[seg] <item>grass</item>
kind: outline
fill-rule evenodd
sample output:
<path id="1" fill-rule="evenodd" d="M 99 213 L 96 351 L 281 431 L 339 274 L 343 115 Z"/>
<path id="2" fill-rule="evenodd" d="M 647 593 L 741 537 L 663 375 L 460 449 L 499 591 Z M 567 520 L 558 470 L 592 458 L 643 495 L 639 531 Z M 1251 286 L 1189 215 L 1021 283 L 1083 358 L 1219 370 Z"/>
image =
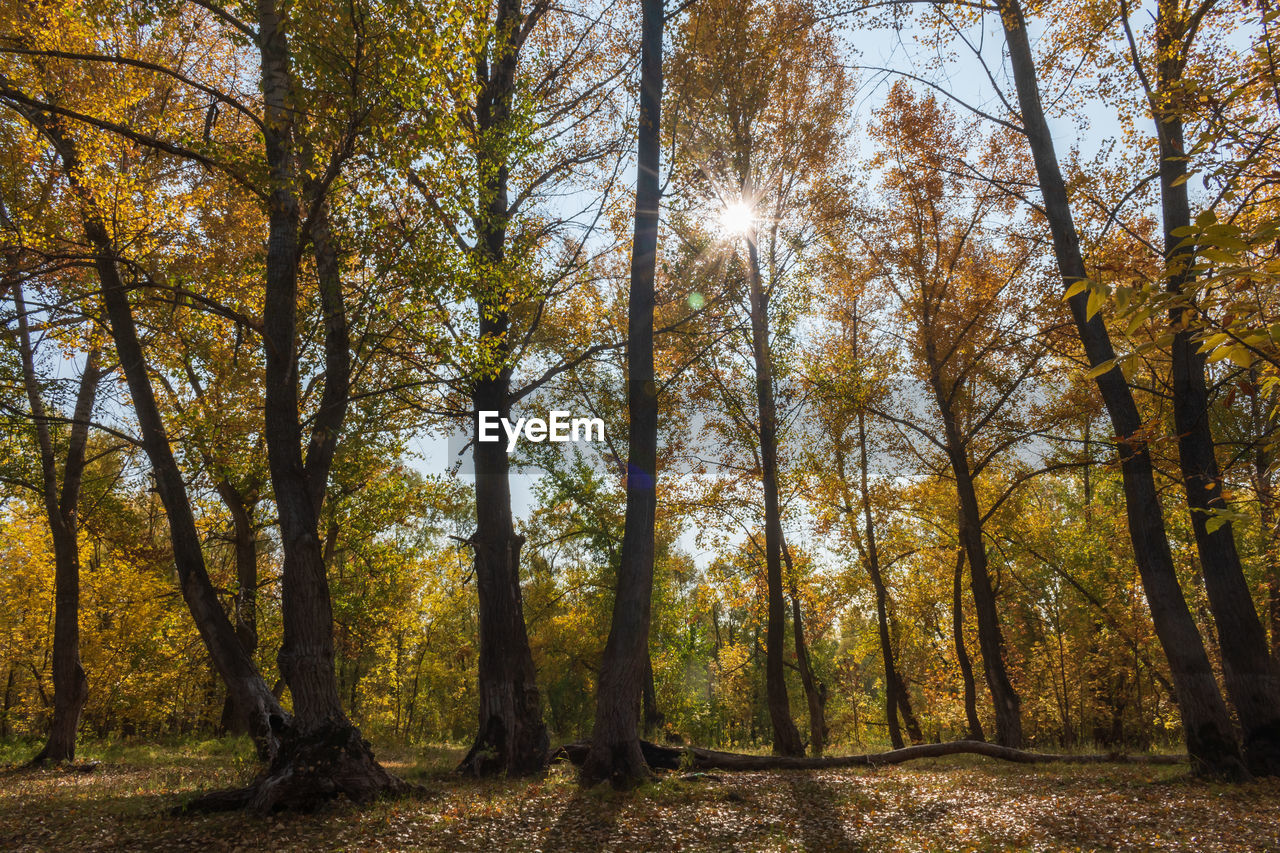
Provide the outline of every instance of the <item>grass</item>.
<path id="1" fill-rule="evenodd" d="M 537 780 L 475 780 L 450 773 L 462 750 L 443 747 L 381 750 L 378 755 L 391 769 L 423 786 L 418 796 L 361 807 L 339 802 L 316 814 L 259 816 L 240 814 L 174 817 L 169 811 L 197 793 L 246 781 L 255 768 L 245 741 L 208 741 L 159 744 L 86 744 L 81 757 L 102 762 L 94 772 L 0 768 L 0 850 L 379 850 L 502 851 L 879 851 L 1280 850 L 1280 779 L 1230 786 L 1195 782 L 1180 768 L 1125 765 L 1030 767 L 959 756 L 890 768 L 811 772 L 674 774 L 630 794 L 577 788 L 572 768 L 557 766 Z M 33 753 L 27 744 L 0 745 L 0 758 L 12 765 Z"/>

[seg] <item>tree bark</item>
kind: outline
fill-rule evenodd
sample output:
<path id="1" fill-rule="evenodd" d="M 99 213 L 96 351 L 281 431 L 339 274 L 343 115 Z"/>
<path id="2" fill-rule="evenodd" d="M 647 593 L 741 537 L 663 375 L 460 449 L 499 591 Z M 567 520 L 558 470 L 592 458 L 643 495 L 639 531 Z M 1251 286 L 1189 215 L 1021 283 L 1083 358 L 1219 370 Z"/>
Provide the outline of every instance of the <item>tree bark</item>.
<path id="1" fill-rule="evenodd" d="M 518 776 L 540 771 L 547 763 L 549 745 L 523 611 L 519 575 L 520 552 L 523 540 L 514 530 L 509 479 L 509 460 L 504 442 L 479 441 L 479 413 L 496 410 L 503 419 L 510 415 L 511 393 L 509 294 L 504 284 L 500 292 L 482 295 L 479 301 L 479 340 L 492 350 L 495 367 L 472 384 L 473 447 L 477 527 L 472 540 L 479 609 L 479 708 L 477 737 L 458 770 L 480 775 L 504 772 Z M 476 122 L 482 138 L 477 155 L 484 184 L 478 190 L 483 213 L 474 255 L 487 272 L 501 267 L 506 255 L 508 208 L 508 165 L 506 146 L 498 143 L 511 133 L 510 121 L 518 68 L 523 17 L 520 0 L 498 0 L 489 56 L 481 58 L 477 71 L 481 89 L 476 102 Z"/>
<path id="2" fill-rule="evenodd" d="M 966 647 L 963 625 L 962 581 L 965 558 L 965 550 L 962 546 L 957 548 L 957 553 L 953 581 L 953 636 L 957 658 L 963 680 L 964 703 L 968 732 L 967 740 L 985 741 L 985 735 L 977 713 L 976 698 L 976 686 L 971 663 Z"/>
<path id="3" fill-rule="evenodd" d="M 773 750 L 777 755 L 803 755 L 804 747 L 791 715 L 785 676 L 783 645 L 785 641 L 786 617 L 782 578 L 782 534 L 778 488 L 777 425 L 769 336 L 768 299 L 762 287 L 754 230 L 748 237 L 748 265 L 752 343 L 759 422 L 760 453 L 765 523 L 764 541 L 767 595 L 766 649 L 766 694 L 773 735 Z"/>
<path id="4" fill-rule="evenodd" d="M 1151 457 L 1132 391 L 1117 366 L 1095 378 L 1115 432 L 1125 494 L 1127 515 L 1136 560 L 1158 637 L 1170 663 L 1189 754 L 1196 773 L 1238 779 L 1248 775 L 1202 641 L 1178 583 L 1155 484 Z M 1066 190 L 1042 106 L 1034 62 L 1019 0 L 998 0 L 1026 136 L 1037 173 L 1059 269 L 1067 289 L 1087 278 Z M 1096 367 L 1114 359 L 1115 353 L 1101 315 L 1087 316 L 1087 293 L 1079 292 L 1069 299 L 1073 319 L 1090 365 Z"/>
<path id="5" fill-rule="evenodd" d="M 827 743 L 828 731 L 825 716 L 826 690 L 825 685 L 818 682 L 813 671 L 804 632 L 801 607 L 796 581 L 795 568 L 785 538 L 782 544 L 783 553 L 790 578 L 790 596 L 792 608 L 793 636 L 798 669 L 806 699 L 810 724 L 810 751 L 815 756 L 821 756 Z"/>
<path id="6" fill-rule="evenodd" d="M 342 710 L 334 667 L 332 606 L 318 523 L 335 449 L 349 401 L 350 367 L 348 332 L 336 247 L 322 191 L 298 171 L 299 129 L 287 19 L 275 0 L 260 0 L 257 7 L 264 113 L 264 143 L 268 174 L 268 225 L 263 330 L 265 361 L 264 434 L 283 551 L 281 608 L 284 638 L 277 659 L 293 701 L 294 718 L 282 732 L 281 749 L 269 766 L 248 788 L 203 797 L 188 806 L 197 810 L 247 807 L 260 811 L 287 808 L 307 810 L 342 794 L 359 803 L 382 794 L 404 791 L 408 785 L 379 766 L 369 746 Z M 300 194 L 307 196 L 324 334 L 324 387 L 312 424 L 304 460 L 300 413 L 297 338 L 298 269 L 300 256 Z M 310 158 L 305 138 L 302 152 Z"/>
<path id="7" fill-rule="evenodd" d="M 858 408 L 857 417 L 861 477 L 860 490 L 864 529 L 866 567 L 873 586 L 876 605 L 878 632 L 885 678 L 886 721 L 892 746 L 896 749 L 904 746 L 898 715 L 900 709 L 913 741 L 920 742 L 922 736 L 911 708 L 906 686 L 902 683 L 895 664 L 888 608 L 888 593 L 880 570 L 879 555 L 870 501 L 868 459 L 864 409 Z"/>
<path id="8" fill-rule="evenodd" d="M 979 646 L 982 653 L 984 674 L 994 709 L 997 742 L 1005 747 L 1020 748 L 1023 742 L 1020 699 L 1007 674 L 1004 643 L 995 592 L 990 579 L 988 555 L 983 537 L 982 515 L 978 502 L 974 471 L 969 454 L 969 447 L 952 404 L 956 395 L 956 386 L 948 387 L 942 373 L 943 361 L 938 354 L 933 336 L 928 330 L 933 326 L 933 317 L 927 307 L 929 300 L 925 299 L 926 354 L 930 382 L 943 424 L 945 447 L 955 484 L 958 508 L 958 537 L 969 562 L 971 587 L 977 619 Z"/>
<path id="9" fill-rule="evenodd" d="M 1168 316 L 1175 336 L 1171 347 L 1174 421 L 1177 429 L 1181 475 L 1210 608 L 1217 627 L 1225 687 L 1241 726 L 1245 764 L 1254 775 L 1280 775 L 1280 672 L 1268 650 L 1266 632 L 1254 606 L 1235 543 L 1233 526 L 1229 520 L 1210 532 L 1208 524 L 1214 510 L 1226 509 L 1210 423 L 1205 354 L 1199 351 L 1190 305 L 1175 305 Z M 1187 181 L 1189 177 L 1178 91 L 1185 57 L 1182 49 L 1186 33 L 1177 3 L 1161 0 L 1157 5 L 1156 40 L 1158 54 L 1157 85 L 1151 104 L 1157 132 L 1167 292 L 1181 295 L 1193 276 L 1195 249 L 1175 233 L 1192 226 Z"/>
<path id="10" fill-rule="evenodd" d="M 236 635 L 246 655 L 252 660 L 256 653 L 258 642 L 256 613 L 258 577 L 257 564 L 257 531 L 254 519 L 256 500 L 247 499 L 232 483 L 225 479 L 218 482 L 216 488 L 232 519 L 237 588 L 234 604 L 235 629 Z M 222 730 L 238 733 L 248 732 L 248 721 L 244 712 L 237 706 L 229 692 L 226 698 L 222 716 Z"/>
<path id="11" fill-rule="evenodd" d="M 659 179 L 661 148 L 662 47 L 665 10 L 663 0 L 641 0 L 641 69 L 636 202 L 628 314 L 627 352 L 629 435 L 624 532 L 615 601 L 609 634 L 601 661 L 592 745 L 583 760 L 580 778 L 585 787 L 608 779 L 615 788 L 629 788 L 650 777 L 637 733 L 636 698 L 640 691 L 648 642 L 655 550 L 657 447 L 657 391 L 654 368 L 654 334 L 655 278 L 661 194 Z"/>
<path id="12" fill-rule="evenodd" d="M 32 760 L 32 765 L 74 761 L 79 723 L 90 687 L 79 656 L 79 593 L 78 507 L 91 417 L 100 377 L 99 351 L 93 348 L 87 355 L 80 382 L 59 483 L 59 467 L 36 368 L 29 321 L 21 284 L 15 280 L 11 287 L 16 308 L 24 383 L 38 440 L 45 510 L 54 547 L 55 567 L 55 605 L 52 664 L 53 690 L 53 710 L 47 743 Z"/>

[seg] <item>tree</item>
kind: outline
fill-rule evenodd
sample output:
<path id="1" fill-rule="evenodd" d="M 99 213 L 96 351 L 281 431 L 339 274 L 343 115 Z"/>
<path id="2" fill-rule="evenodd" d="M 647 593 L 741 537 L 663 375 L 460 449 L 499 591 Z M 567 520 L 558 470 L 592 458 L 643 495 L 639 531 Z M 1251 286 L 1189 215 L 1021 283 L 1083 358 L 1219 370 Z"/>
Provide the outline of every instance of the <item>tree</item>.
<path id="1" fill-rule="evenodd" d="M 776 753 L 802 755 L 805 747 L 791 717 L 784 665 L 786 610 L 782 565 L 784 552 L 779 451 L 781 418 L 778 403 L 779 366 L 774 344 L 788 308 L 785 290 L 801 261 L 794 256 L 818 233 L 836 226 L 840 204 L 837 176 L 844 150 L 839 129 L 848 96 L 848 80 L 838 66 L 836 42 L 805 3 L 741 6 L 729 4 L 698 5 L 685 23 L 681 48 L 676 58 L 676 89 L 690 120 L 680 123 L 677 138 L 680 156 L 710 189 L 710 206 L 725 210 L 724 229 L 729 240 L 743 239 L 748 343 L 754 380 L 755 413 L 749 436 L 758 462 L 763 510 L 763 549 L 768 605 L 766 633 L 766 682 Z M 809 706 L 817 712 L 821 705 L 813 677 L 805 677 Z M 810 220 L 798 228 L 790 223 L 800 216 Z"/>
<path id="2" fill-rule="evenodd" d="M 38 445 L 42 483 L 41 493 L 54 547 L 55 571 L 55 607 L 53 649 L 53 713 L 47 742 L 31 763 L 73 761 L 80 719 L 88 694 L 88 682 L 79 655 L 80 581 L 78 513 L 90 423 L 99 381 L 104 372 L 97 348 L 89 348 L 83 367 L 60 465 L 54 441 L 54 425 L 44 399 L 32 339 L 30 319 L 21 284 L 13 280 L 5 290 L 11 290 L 17 315 L 22 371 Z M 4 209 L 0 201 L 0 219 Z"/>
<path id="3" fill-rule="evenodd" d="M 1227 508 L 1209 415 L 1209 390 L 1206 378 L 1206 354 L 1199 344 L 1193 306 L 1176 302 L 1170 307 L 1172 398 L 1184 492 L 1221 651 L 1225 686 L 1242 728 L 1243 758 L 1254 775 L 1280 775 L 1280 672 L 1267 647 L 1266 632 L 1258 616 L 1243 570 L 1230 516 L 1213 518 L 1214 511 Z M 1214 0 L 1190 4 L 1174 0 L 1162 0 L 1157 4 L 1154 39 L 1155 79 L 1150 78 L 1131 25 L 1127 3 L 1122 2 L 1122 22 L 1130 48 L 1132 64 L 1144 90 L 1156 130 L 1166 292 L 1181 297 L 1195 275 L 1196 247 L 1185 238 L 1193 223 L 1187 181 L 1191 177 L 1184 125 L 1196 81 L 1184 77 L 1197 35 L 1219 11 Z"/>
<path id="4" fill-rule="evenodd" d="M 591 750 L 582 766 L 580 779 L 587 787 L 608 780 L 618 789 L 632 786 L 650 777 L 638 737 L 638 707 L 648 649 L 653 573 L 656 506 L 658 401 L 654 367 L 654 310 L 660 203 L 661 105 L 663 90 L 663 32 L 666 14 L 663 0 L 641 0 L 640 110 L 637 129 L 637 183 L 628 312 L 627 373 L 629 423 L 625 520 L 616 593 L 608 638 L 601 661 Z"/>
<path id="5" fill-rule="evenodd" d="M 1022 127 L 1032 154 L 1057 263 L 1064 282 L 1072 317 L 1117 438 L 1116 449 L 1123 473 L 1130 532 L 1156 630 L 1171 667 L 1189 753 L 1198 773 L 1238 778 L 1246 772 L 1202 641 L 1179 586 L 1155 484 L 1148 440 L 1132 392 L 1115 360 L 1115 351 L 1097 306 L 1090 310 L 1087 277 L 1069 199 L 1042 104 L 1034 60 L 1019 0 L 1001 0 L 999 7 L 1021 113 Z"/>

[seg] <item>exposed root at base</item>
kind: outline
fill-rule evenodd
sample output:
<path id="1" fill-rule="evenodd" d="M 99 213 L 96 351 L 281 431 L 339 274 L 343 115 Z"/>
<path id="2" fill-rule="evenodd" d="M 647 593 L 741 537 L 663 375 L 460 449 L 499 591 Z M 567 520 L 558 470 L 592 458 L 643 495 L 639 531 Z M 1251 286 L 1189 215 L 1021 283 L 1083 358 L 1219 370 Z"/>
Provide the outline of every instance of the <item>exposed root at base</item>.
<path id="1" fill-rule="evenodd" d="M 298 734 L 288 727 L 283 733 L 279 753 L 269 766 L 249 785 L 243 788 L 213 792 L 175 809 L 175 813 L 250 810 L 265 813 L 276 811 L 313 811 L 343 795 L 357 803 L 365 803 L 377 798 L 404 795 L 419 788 L 386 771 L 375 759 L 369 744 L 353 725 L 329 725 L 307 734 Z"/>

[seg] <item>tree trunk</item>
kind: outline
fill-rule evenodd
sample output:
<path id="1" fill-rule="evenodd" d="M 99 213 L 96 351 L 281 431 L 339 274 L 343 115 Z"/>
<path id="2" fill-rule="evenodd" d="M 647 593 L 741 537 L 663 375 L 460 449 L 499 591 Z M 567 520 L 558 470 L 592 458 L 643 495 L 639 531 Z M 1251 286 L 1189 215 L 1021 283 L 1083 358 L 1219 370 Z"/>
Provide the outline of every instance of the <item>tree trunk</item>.
<path id="1" fill-rule="evenodd" d="M 1178 439 L 1181 472 L 1208 599 L 1217 628 L 1226 690 L 1241 725 L 1245 765 L 1256 775 L 1280 775 L 1280 672 L 1269 652 L 1265 630 L 1255 608 L 1236 547 L 1232 523 L 1228 519 L 1212 532 L 1207 527 L 1213 511 L 1226 509 L 1210 423 L 1205 361 L 1192 327 L 1192 308 L 1174 305 L 1169 318 L 1174 334 L 1172 353 L 1173 412 Z M 1152 106 L 1157 125 L 1167 291 L 1179 295 L 1191 280 L 1195 249 L 1176 234 L 1192 225 L 1186 180 L 1189 176 L 1180 106 L 1164 106 L 1177 98 L 1182 75 L 1184 28 L 1177 5 L 1168 0 L 1159 0 L 1157 22 L 1158 82 Z"/>
<path id="2" fill-rule="evenodd" d="M 970 566 L 970 579 L 978 625 L 979 646 L 982 653 L 985 679 L 994 705 L 997 743 L 1012 748 L 1022 748 L 1022 734 L 1019 697 L 1009 680 L 1004 660 L 1005 649 L 995 594 L 988 570 L 988 556 L 982 536 L 981 516 L 967 456 L 952 446 L 952 441 L 959 439 L 953 420 L 948 427 L 948 446 L 959 502 L 959 536 Z"/>
<path id="3" fill-rule="evenodd" d="M 953 741 L 916 745 L 884 752 L 857 755 L 820 757 L 755 755 L 725 752 L 694 747 L 667 747 L 641 741 L 641 749 L 650 767 L 669 770 L 718 770 L 747 772 L 891 766 L 922 758 L 937 758 L 952 755 L 978 755 L 1021 764 L 1039 764 L 1050 763 L 1174 765 L 1181 764 L 1184 759 L 1171 755 L 1143 755 L 1131 756 L 1120 753 L 1090 754 L 1059 754 L 1025 751 L 979 741 Z M 556 754 L 580 765 L 591 749 L 591 743 L 570 743 L 561 747 Z"/>
<path id="4" fill-rule="evenodd" d="M 661 190 L 659 182 L 661 131 L 662 59 L 664 0 L 642 0 L 641 65 L 636 204 L 628 315 L 627 369 L 629 422 L 626 512 L 617 587 L 609 634 L 601 661 L 592 745 L 582 764 L 580 780 L 587 786 L 608 780 L 617 788 L 631 787 L 650 777 L 638 736 L 635 698 L 640 692 L 648 641 L 655 547 L 657 448 L 657 389 L 654 370 L 654 335 L 655 275 Z"/>
<path id="5" fill-rule="evenodd" d="M 871 509 L 865 421 L 865 412 L 860 407 L 857 416 L 861 478 L 860 492 L 863 515 L 866 567 L 873 586 L 877 616 L 878 633 L 884 671 L 886 720 L 892 746 L 896 749 L 904 747 L 898 716 L 899 700 L 905 697 L 905 689 L 900 683 L 895 663 L 888 614 L 888 594 L 880 570 L 878 548 Z M 904 716 L 914 718 L 909 709 Z"/>
<path id="6" fill-rule="evenodd" d="M 260 758 L 275 756 L 278 745 L 277 729 L 288 718 L 239 643 L 232 626 L 218 600 L 207 573 L 198 532 L 182 472 L 176 463 L 156 400 L 125 285 L 121 277 L 110 235 L 101 217 L 92 192 L 79 181 L 79 158 L 75 143 L 52 116 L 31 112 L 26 117 L 51 141 L 62 162 L 65 175 L 78 200 L 86 241 L 96 254 L 95 265 L 101 284 L 101 293 L 121 371 L 125 376 L 142 440 L 168 520 L 173 554 L 181 591 L 213 663 L 240 707 L 250 709 L 250 732 Z"/>
<path id="7" fill-rule="evenodd" d="M 662 713 L 657 702 L 655 681 L 652 664 L 652 655 L 647 651 L 645 661 L 642 695 L 642 723 L 644 736 L 649 737 L 656 730 L 662 727 L 665 721 L 665 717 Z"/>
<path id="8" fill-rule="evenodd" d="M 222 480 L 217 485 L 217 490 L 232 517 L 237 586 L 234 602 L 235 629 L 236 635 L 246 655 L 253 660 L 258 644 L 256 613 L 258 576 L 257 567 L 257 531 L 253 519 L 257 501 L 249 501 L 228 480 Z M 247 717 L 236 705 L 229 692 L 223 708 L 221 727 L 225 731 L 243 733 L 248 731 Z"/>
<path id="9" fill-rule="evenodd" d="M 798 670 L 800 674 L 809 714 L 810 728 L 810 751 L 815 756 L 821 756 L 827 743 L 828 731 L 825 719 L 826 687 L 815 679 L 804 633 L 801 608 L 796 581 L 795 568 L 785 538 L 782 543 L 782 549 L 790 579 L 790 595 L 792 607 L 793 634 Z"/>
<path id="10" fill-rule="evenodd" d="M 334 665 L 332 607 L 318 523 L 332 461 L 349 400 L 350 366 L 348 331 L 335 243 L 330 228 L 326 201 L 300 171 L 295 147 L 300 141 L 307 154 L 293 99 L 294 78 L 287 37 L 288 21 L 274 0 L 258 3 L 259 44 L 265 113 L 264 142 L 269 181 L 266 280 L 263 314 L 265 361 L 264 437 L 278 517 L 283 557 L 281 602 L 283 638 L 277 660 L 293 701 L 294 718 L 282 734 L 281 749 L 269 767 L 248 788 L 200 798 L 190 806 L 200 810 L 247 807 L 260 811 L 285 808 L 306 810 L 342 794 L 359 803 L 381 794 L 403 791 L 407 784 L 384 770 L 341 707 Z M 300 416 L 297 338 L 298 268 L 301 249 L 299 187 L 305 183 L 324 332 L 324 388 L 312 423 L 305 460 Z"/>
<path id="11" fill-rule="evenodd" d="M 1154 480 L 1152 463 L 1135 400 L 1119 368 L 1115 367 L 1095 379 L 1117 438 L 1130 532 L 1136 559 L 1158 638 L 1169 660 L 1190 757 L 1196 773 L 1237 779 L 1248 776 L 1202 641 L 1178 583 Z M 1024 126 L 1035 165 L 1059 268 L 1067 289 L 1087 278 L 1065 186 L 1041 103 L 1034 61 L 1019 0 L 998 0 Z M 1070 310 L 1090 365 L 1096 367 L 1114 359 L 1115 353 L 1101 315 L 1088 316 L 1086 292 L 1079 292 L 1069 299 Z"/>
<path id="12" fill-rule="evenodd" d="M 52 666 L 53 688 L 53 710 L 48 739 L 40 752 L 32 760 L 32 765 L 74 761 L 79 723 L 88 695 L 88 682 L 79 655 L 79 593 L 78 506 L 87 446 L 89 426 L 100 376 L 98 349 L 88 352 L 75 405 L 60 485 L 58 464 L 43 398 L 38 379 L 28 317 L 21 284 L 15 281 L 11 286 L 17 314 L 24 383 L 31 409 L 39 446 L 45 508 L 55 555 L 55 605 Z"/>
<path id="13" fill-rule="evenodd" d="M 479 775 L 502 772 L 517 775 L 533 774 L 545 766 L 550 742 L 543 721 L 534 665 L 523 614 L 518 569 L 523 538 L 514 533 L 509 485 L 509 463 L 505 443 L 475 441 L 472 446 L 475 467 L 477 530 L 472 539 L 479 604 L 479 728 L 476 740 L 458 769 Z M 473 394 L 478 437 L 479 411 L 498 411 L 504 419 L 509 413 L 508 377 L 505 370 L 500 376 L 477 382 Z M 487 329 L 492 321 L 481 318 L 482 333 L 503 334 Z"/>
<path id="14" fill-rule="evenodd" d="M 509 481 L 509 460 L 504 442 L 479 442 L 479 412 L 496 411 L 505 419 L 510 412 L 509 294 L 503 284 L 500 292 L 482 294 L 479 299 L 479 340 L 493 352 L 494 370 L 473 383 L 472 394 L 477 529 L 472 539 L 478 598 L 480 644 L 478 733 L 471 749 L 457 769 L 479 775 L 504 772 L 518 776 L 537 772 L 547 764 L 549 745 L 523 611 L 519 575 L 520 550 L 524 540 L 514 530 Z M 500 273 L 505 257 L 508 211 L 508 181 L 507 140 L 519 58 L 518 32 L 523 26 L 520 0 L 498 0 L 488 61 L 482 61 L 479 71 L 482 87 L 476 102 L 476 122 L 482 136 L 478 158 L 483 182 L 478 191 L 483 214 L 474 254 L 479 263 Z"/>
<path id="15" fill-rule="evenodd" d="M 1280 543 L 1277 539 L 1276 502 L 1271 461 L 1264 438 L 1259 436 L 1254 462 L 1255 489 L 1259 505 L 1259 516 L 1266 584 L 1268 588 L 1269 620 L 1271 652 L 1276 665 L 1280 665 Z M 1254 421 L 1266 425 L 1259 418 Z"/>
<path id="16" fill-rule="evenodd" d="M 953 635 L 958 664 L 962 673 L 965 712 L 968 729 L 967 739 L 978 741 L 986 740 L 977 712 L 976 699 L 976 686 L 971 663 L 966 647 L 963 625 L 962 581 L 965 558 L 965 550 L 962 546 L 957 548 L 956 564 L 954 569 L 952 606 L 953 612 Z"/>
<path id="17" fill-rule="evenodd" d="M 1021 700 L 1007 675 L 1004 643 L 995 593 L 990 578 L 988 557 L 983 536 L 982 514 L 978 503 L 974 471 L 969 456 L 969 447 L 952 404 L 959 384 L 948 387 L 943 374 L 943 365 L 930 330 L 933 318 L 927 313 L 924 319 L 926 329 L 925 347 L 930 382 L 943 424 L 946 451 L 955 483 L 958 508 L 958 538 L 969 563 L 971 587 L 977 619 L 979 646 L 982 653 L 984 674 L 994 709 L 997 742 L 1006 747 L 1022 748 Z"/>
<path id="18" fill-rule="evenodd" d="M 765 522 L 764 540 L 767 595 L 766 652 L 766 683 L 767 705 L 773 730 L 773 750 L 777 755 L 803 755 L 804 747 L 791 715 L 785 676 L 783 645 L 785 641 L 786 617 L 782 578 L 782 535 L 778 489 L 777 422 L 771 363 L 767 296 L 762 287 L 755 233 L 748 236 L 748 256 L 752 343 L 758 408 L 760 453 Z"/>

